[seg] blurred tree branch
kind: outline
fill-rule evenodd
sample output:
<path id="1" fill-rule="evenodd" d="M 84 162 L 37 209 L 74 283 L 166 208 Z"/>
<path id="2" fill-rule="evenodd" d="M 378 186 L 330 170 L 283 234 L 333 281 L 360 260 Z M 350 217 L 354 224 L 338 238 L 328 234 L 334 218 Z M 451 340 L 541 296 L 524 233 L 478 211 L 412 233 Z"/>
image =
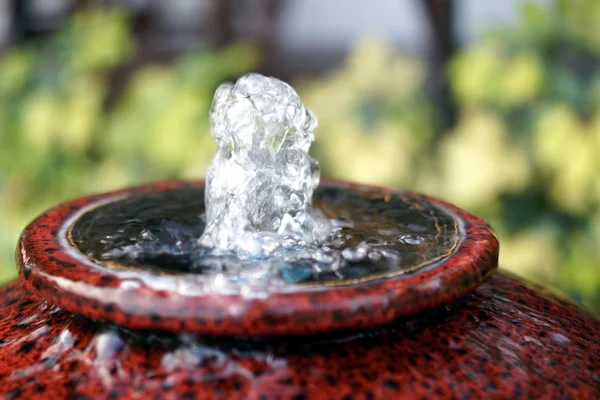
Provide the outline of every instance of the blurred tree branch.
<path id="1" fill-rule="evenodd" d="M 454 36 L 453 16 L 454 8 L 454 0 L 425 0 L 423 4 L 429 20 L 434 42 L 433 42 L 430 66 L 430 87 L 444 117 L 446 126 L 452 126 L 456 121 L 456 106 L 449 89 L 448 77 L 445 71 L 446 64 L 451 59 L 457 48 Z"/>

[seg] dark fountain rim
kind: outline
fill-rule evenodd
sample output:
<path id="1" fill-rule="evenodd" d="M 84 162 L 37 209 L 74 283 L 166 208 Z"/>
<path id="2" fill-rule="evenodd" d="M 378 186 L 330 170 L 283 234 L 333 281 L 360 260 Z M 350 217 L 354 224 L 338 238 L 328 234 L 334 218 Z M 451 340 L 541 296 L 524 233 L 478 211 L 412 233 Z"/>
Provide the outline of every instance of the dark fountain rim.
<path id="1" fill-rule="evenodd" d="M 151 287 L 140 281 L 133 285 L 123 279 L 118 271 L 82 262 L 67 251 L 61 243 L 61 229 L 68 220 L 88 205 L 119 195 L 125 196 L 147 192 L 189 187 L 202 187 L 205 181 L 168 181 L 132 187 L 110 192 L 83 197 L 60 205 L 47 211 L 26 227 L 19 241 L 16 256 L 20 278 L 31 292 L 60 307 L 93 319 L 109 321 L 128 328 L 185 332 L 224 336 L 251 336 L 311 334 L 343 329 L 359 329 L 386 324 L 399 317 L 411 315 L 452 302 L 473 290 L 492 276 L 497 269 L 499 244 L 495 233 L 484 220 L 444 201 L 420 194 L 396 189 L 329 180 L 324 180 L 322 185 L 338 188 L 361 188 L 384 191 L 388 193 L 407 193 L 441 207 L 462 221 L 464 237 L 455 252 L 438 264 L 411 274 L 342 286 L 329 286 L 322 290 L 313 290 L 273 293 L 265 298 L 246 297 L 240 294 L 188 293 L 167 288 Z"/>

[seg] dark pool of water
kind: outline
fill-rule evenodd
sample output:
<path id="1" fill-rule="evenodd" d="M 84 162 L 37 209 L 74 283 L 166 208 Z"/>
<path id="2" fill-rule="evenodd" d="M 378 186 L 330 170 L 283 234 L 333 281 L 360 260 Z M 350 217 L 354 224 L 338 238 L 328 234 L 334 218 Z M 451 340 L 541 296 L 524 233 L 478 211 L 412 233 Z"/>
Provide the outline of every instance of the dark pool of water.
<path id="1" fill-rule="evenodd" d="M 442 208 L 411 194 L 362 189 L 346 189 L 324 186 L 315 191 L 313 204 L 328 217 L 346 223 L 319 246 L 315 257 L 309 252 L 279 256 L 265 260 L 241 260 L 232 254 L 220 253 L 199 244 L 198 240 L 204 229 L 204 189 L 196 186 L 138 194 L 100 206 L 82 215 L 70 229 L 70 242 L 89 258 L 110 268 L 141 269 L 164 274 L 212 274 L 233 272 L 243 264 L 263 262 L 275 267 L 278 278 L 286 282 L 307 284 L 336 283 L 369 279 L 396 274 L 410 273 L 442 260 L 454 251 L 460 239 L 460 234 L 457 221 Z"/>

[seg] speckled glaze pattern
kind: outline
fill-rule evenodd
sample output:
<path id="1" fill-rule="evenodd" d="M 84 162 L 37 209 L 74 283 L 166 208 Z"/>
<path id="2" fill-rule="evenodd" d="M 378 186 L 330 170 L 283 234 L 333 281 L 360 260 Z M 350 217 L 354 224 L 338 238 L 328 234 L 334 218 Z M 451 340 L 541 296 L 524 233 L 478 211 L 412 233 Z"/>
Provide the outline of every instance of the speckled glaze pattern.
<path id="1" fill-rule="evenodd" d="M 544 290 L 501 272 L 457 302 L 407 318 L 401 319 L 377 331 L 300 337 L 283 337 L 260 340 L 212 338 L 197 335 L 131 331 L 108 324 L 95 322 L 56 307 L 28 293 L 21 283 L 13 282 L 0 289 L 0 398 L 5 399 L 229 399 L 420 399 L 443 398 L 472 399 L 595 399 L 600 393 L 600 322 L 586 311 Z"/>
<path id="2" fill-rule="evenodd" d="M 232 336 L 296 335 L 320 333 L 340 329 L 356 329 L 386 324 L 400 317 L 410 315 L 454 301 L 468 293 L 491 276 L 497 268 L 498 240 L 488 224 L 478 217 L 442 201 L 415 194 L 424 200 L 441 206 L 463 221 L 465 236 L 457 250 L 441 263 L 406 275 L 351 285 L 286 293 L 275 293 L 266 298 L 250 298 L 238 295 L 197 294 L 150 286 L 141 279 L 125 279 L 115 270 L 82 262 L 65 251 L 59 240 L 59 230 L 70 217 L 87 205 L 112 196 L 157 191 L 190 185 L 202 188 L 203 182 L 167 182 L 82 198 L 64 204 L 45 213 L 26 228 L 21 238 L 17 251 L 17 261 L 20 275 L 27 289 L 51 303 L 93 319 L 113 322 L 131 329 L 158 329 L 170 331 Z M 326 182 L 337 187 L 367 187 L 334 182 Z M 389 189 L 381 188 L 382 193 L 402 193 Z"/>

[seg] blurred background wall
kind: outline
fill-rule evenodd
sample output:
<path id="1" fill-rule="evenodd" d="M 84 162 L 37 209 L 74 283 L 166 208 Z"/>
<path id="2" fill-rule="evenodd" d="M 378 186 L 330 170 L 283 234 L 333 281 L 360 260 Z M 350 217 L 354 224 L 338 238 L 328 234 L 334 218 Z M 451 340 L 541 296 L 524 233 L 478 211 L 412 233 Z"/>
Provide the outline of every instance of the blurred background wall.
<path id="1" fill-rule="evenodd" d="M 137 183 L 172 178 L 201 178 L 213 152 L 207 118 L 214 89 L 222 80 L 231 80 L 251 70 L 283 78 L 293 84 L 320 121 L 314 150 L 325 176 L 418 190 L 447 199 L 489 220 L 501 236 L 501 267 L 558 289 L 600 313 L 600 4 L 595 0 L 556 0 L 484 2 L 475 0 L 332 0 L 327 2 L 314 0 L 110 0 L 102 1 L 52 0 L 0 0 L 0 281 L 15 277 L 13 254 L 19 233 L 34 216 L 59 202 L 81 195 Z"/>

